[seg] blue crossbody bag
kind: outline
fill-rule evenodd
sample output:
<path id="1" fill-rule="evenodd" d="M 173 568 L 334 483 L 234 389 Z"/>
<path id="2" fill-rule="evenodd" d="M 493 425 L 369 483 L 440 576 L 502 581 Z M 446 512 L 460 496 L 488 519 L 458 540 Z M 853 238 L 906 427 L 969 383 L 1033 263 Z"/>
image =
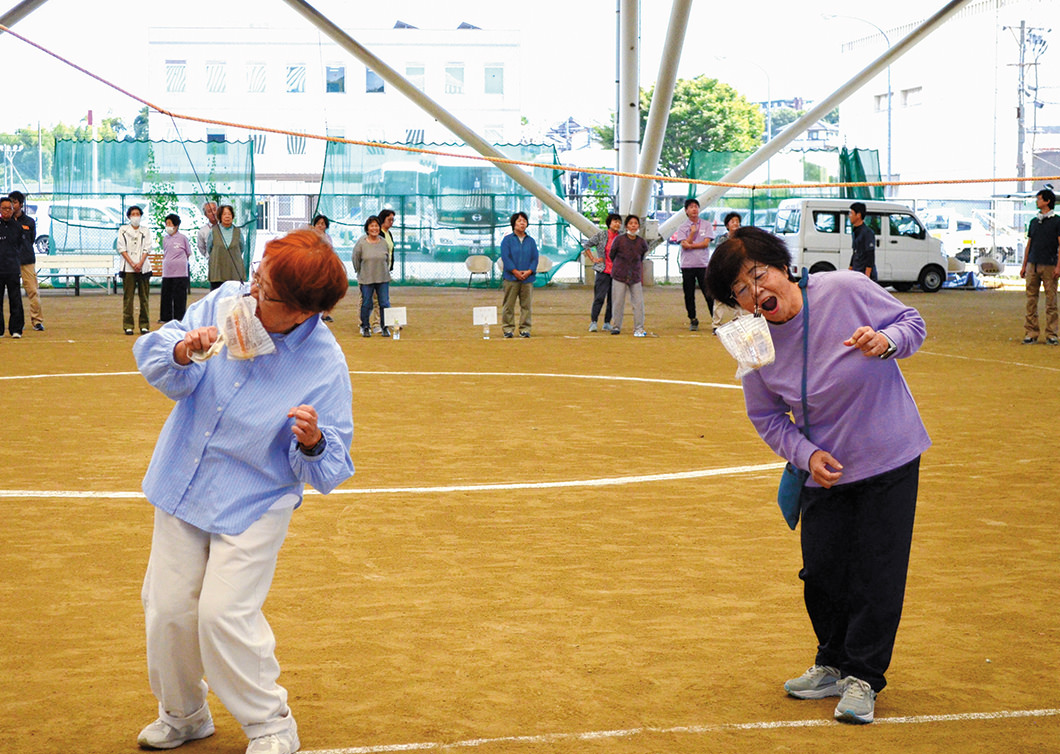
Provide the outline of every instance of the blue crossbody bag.
<path id="1" fill-rule="evenodd" d="M 777 500 L 783 516 L 790 529 L 795 530 L 799 520 L 801 511 L 801 496 L 805 483 L 809 477 L 809 472 L 798 468 L 789 462 L 785 467 L 779 484 Z M 810 431 L 806 398 L 807 380 L 809 308 L 806 288 L 810 274 L 804 269 L 799 285 L 803 300 L 803 353 L 801 395 L 801 402 L 804 425 L 803 434 L 810 440 Z"/>

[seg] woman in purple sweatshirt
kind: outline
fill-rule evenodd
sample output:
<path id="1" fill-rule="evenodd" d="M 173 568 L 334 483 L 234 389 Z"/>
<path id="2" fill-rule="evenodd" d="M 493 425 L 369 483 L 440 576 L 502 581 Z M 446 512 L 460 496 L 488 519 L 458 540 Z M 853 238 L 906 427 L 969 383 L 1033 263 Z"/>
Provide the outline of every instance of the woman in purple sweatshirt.
<path id="1" fill-rule="evenodd" d="M 712 256 L 707 283 L 716 299 L 765 316 L 776 353 L 775 361 L 742 377 L 747 414 L 762 439 L 779 455 L 810 474 L 800 499 L 805 603 L 818 640 L 815 662 L 804 675 L 783 685 L 789 695 L 802 699 L 841 697 L 834 716 L 842 722 L 872 723 L 876 694 L 883 689 L 902 609 L 917 494 L 920 456 L 931 444 L 916 405 L 896 361 L 914 354 L 927 335 L 922 317 L 862 274 L 845 271 L 810 276 L 806 290 L 809 313 L 806 396 L 808 418 L 802 411 L 803 336 L 803 292 L 788 276 L 790 257 L 785 241 L 755 227 L 739 228 Z"/>

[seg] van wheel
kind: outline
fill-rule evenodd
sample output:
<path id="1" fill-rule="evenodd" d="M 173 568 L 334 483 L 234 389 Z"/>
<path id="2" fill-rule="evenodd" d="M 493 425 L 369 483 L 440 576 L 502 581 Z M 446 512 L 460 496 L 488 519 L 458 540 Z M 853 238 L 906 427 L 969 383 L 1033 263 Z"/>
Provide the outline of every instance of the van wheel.
<path id="1" fill-rule="evenodd" d="M 941 288 L 945 278 L 945 273 L 941 268 L 935 265 L 929 265 L 922 270 L 918 280 L 918 284 L 924 292 L 931 293 L 937 292 Z"/>
<path id="2" fill-rule="evenodd" d="M 890 285 L 898 292 L 907 292 L 912 289 L 914 284 L 910 282 L 892 282 Z"/>
<path id="3" fill-rule="evenodd" d="M 824 262 L 818 262 L 811 267 L 809 271 L 810 274 L 814 274 L 818 273 L 823 272 L 835 271 L 835 269 L 830 263 Z"/>

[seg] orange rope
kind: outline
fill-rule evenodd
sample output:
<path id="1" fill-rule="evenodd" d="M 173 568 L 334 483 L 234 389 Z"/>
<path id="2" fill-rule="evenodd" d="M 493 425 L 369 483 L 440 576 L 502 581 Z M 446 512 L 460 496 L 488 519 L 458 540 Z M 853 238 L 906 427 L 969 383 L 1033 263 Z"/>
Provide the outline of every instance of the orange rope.
<path id="1" fill-rule="evenodd" d="M 161 114 L 181 120 L 268 133 L 295 136 L 317 140 L 420 154 L 458 158 L 576 173 L 656 180 L 661 182 L 748 189 L 753 192 L 763 190 L 782 189 L 907 186 L 1048 181 L 1060 181 L 1060 176 L 1019 177 L 875 182 L 752 184 L 730 183 L 680 177 L 541 163 L 505 158 L 463 154 L 399 145 L 351 139 L 185 115 L 168 110 L 132 93 L 0 24 L 0 30 L 52 57 L 112 89 Z"/>

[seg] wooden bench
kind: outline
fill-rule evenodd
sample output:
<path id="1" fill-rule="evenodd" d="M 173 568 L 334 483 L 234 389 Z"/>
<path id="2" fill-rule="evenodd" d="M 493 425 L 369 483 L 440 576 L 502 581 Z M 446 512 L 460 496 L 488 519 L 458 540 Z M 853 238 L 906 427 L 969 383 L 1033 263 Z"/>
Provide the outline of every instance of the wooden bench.
<path id="1" fill-rule="evenodd" d="M 114 277 L 117 268 L 113 254 L 60 254 L 58 255 L 37 255 L 35 264 L 38 278 L 73 278 L 75 296 L 80 296 L 80 278 L 105 278 L 108 293 L 112 292 Z"/>

